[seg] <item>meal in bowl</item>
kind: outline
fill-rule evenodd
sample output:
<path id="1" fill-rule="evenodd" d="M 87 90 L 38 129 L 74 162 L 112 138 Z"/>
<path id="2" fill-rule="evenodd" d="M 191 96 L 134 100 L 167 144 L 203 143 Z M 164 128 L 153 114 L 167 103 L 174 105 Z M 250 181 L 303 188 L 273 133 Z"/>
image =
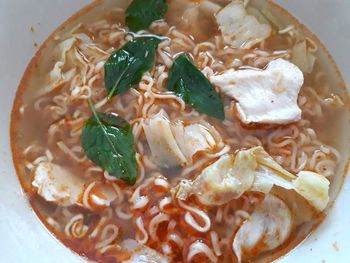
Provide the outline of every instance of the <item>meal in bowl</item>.
<path id="1" fill-rule="evenodd" d="M 110 0 L 94 3 L 69 20 L 47 40 L 29 66 L 17 93 L 12 115 L 11 135 L 14 161 L 20 180 L 34 210 L 45 225 L 57 238 L 74 251 L 96 262 L 250 262 L 271 261 L 283 255 L 300 243 L 321 221 L 338 191 L 346 158 L 341 151 L 345 134 L 341 130 L 347 123 L 348 94 L 335 80 L 336 67 L 316 39 L 284 11 L 270 2 L 261 1 L 219 0 L 188 1 L 182 0 L 154 0 L 114 1 Z"/>

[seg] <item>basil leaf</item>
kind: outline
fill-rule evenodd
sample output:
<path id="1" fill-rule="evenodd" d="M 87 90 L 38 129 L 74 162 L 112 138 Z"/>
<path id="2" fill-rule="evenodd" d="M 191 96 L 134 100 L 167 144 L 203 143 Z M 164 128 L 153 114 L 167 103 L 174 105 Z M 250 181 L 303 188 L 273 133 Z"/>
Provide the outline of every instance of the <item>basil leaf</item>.
<path id="1" fill-rule="evenodd" d="M 93 108 L 94 115 L 86 123 L 83 129 L 81 139 L 83 148 L 88 158 L 112 175 L 124 181 L 130 185 L 132 185 L 136 183 L 137 169 L 136 154 L 134 148 L 134 139 L 131 127 L 129 123 L 123 119 L 112 114 L 98 113 Z"/>
<path id="2" fill-rule="evenodd" d="M 143 29 L 147 29 L 151 24 L 153 22 L 162 18 L 166 13 L 168 9 L 168 4 L 167 6 L 166 0 L 134 0 L 129 6 L 126 11 L 126 24 L 130 30 L 136 32 Z"/>
<path id="3" fill-rule="evenodd" d="M 139 37 L 128 42 L 120 49 L 111 55 L 104 66 L 105 70 L 105 86 L 109 93 L 108 98 L 110 98 L 118 94 L 120 94 L 126 91 L 131 87 L 139 83 L 144 73 L 153 67 L 155 60 L 155 52 L 157 47 L 160 42 L 160 39 L 155 37 Z"/>
<path id="4" fill-rule="evenodd" d="M 167 89 L 174 92 L 178 96 L 182 98 L 187 104 L 189 104 L 199 111 L 212 117 L 222 120 L 225 118 L 223 104 L 220 97 L 215 90 L 209 81 L 192 63 L 187 57 L 186 55 L 181 55 L 175 60 L 173 65 L 170 70 L 167 85 Z"/>

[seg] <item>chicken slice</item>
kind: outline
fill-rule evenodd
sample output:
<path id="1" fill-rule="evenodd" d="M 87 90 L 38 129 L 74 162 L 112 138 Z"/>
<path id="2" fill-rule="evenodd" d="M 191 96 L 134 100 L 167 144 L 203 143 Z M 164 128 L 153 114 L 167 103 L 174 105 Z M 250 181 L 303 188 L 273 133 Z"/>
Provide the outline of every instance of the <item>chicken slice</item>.
<path id="1" fill-rule="evenodd" d="M 137 241 L 130 239 L 126 239 L 128 240 L 123 241 L 121 245 L 121 247 L 129 253 L 131 254 L 131 258 L 130 258 L 121 262 L 125 263 L 169 263 L 171 260 L 167 257 L 148 247 L 137 242 Z"/>
<path id="2" fill-rule="evenodd" d="M 250 48 L 269 37 L 271 33 L 271 29 L 270 25 L 264 24 L 260 24 L 258 20 L 253 16 L 248 14 L 245 9 L 242 1 L 234 0 L 220 11 L 217 13 L 216 17 L 217 23 L 222 34 L 224 41 L 229 44 L 235 48 L 249 49 Z"/>
<path id="3" fill-rule="evenodd" d="M 80 201 L 85 189 L 85 181 L 80 177 L 73 174 L 66 169 L 56 164 L 48 162 L 41 162 L 34 168 L 33 172 L 34 180 L 32 181 L 32 185 L 39 195 L 49 202 L 53 202 L 61 206 L 68 206 L 75 205 L 84 206 Z M 90 202 L 92 202 L 91 207 L 86 207 L 92 209 L 102 207 L 106 207 L 117 198 L 117 194 L 111 186 L 97 181 L 91 191 L 90 199 L 91 198 Z"/>
<path id="4" fill-rule="evenodd" d="M 219 87 L 222 92 L 231 97 L 237 101 L 236 107 L 241 121 L 246 124 L 254 123 L 271 124 L 286 124 L 297 121 L 301 119 L 301 110 L 298 106 L 297 101 L 299 93 L 304 81 L 303 73 L 293 64 L 283 59 L 277 59 L 270 62 L 265 70 L 254 69 L 236 70 L 230 69 L 222 74 L 210 77 L 211 83 Z"/>
<path id="5" fill-rule="evenodd" d="M 185 126 L 182 122 L 171 123 L 165 111 L 161 110 L 160 112 L 149 119 L 148 121 L 144 122 L 143 127 L 153 158 L 157 165 L 167 168 L 177 166 L 184 166 L 192 162 L 192 158 L 197 152 L 209 150 L 215 147 L 216 143 L 213 137 L 205 127 L 199 124 L 193 124 Z"/>
<path id="6" fill-rule="evenodd" d="M 307 171 L 302 171 L 298 173 L 297 178 L 293 182 L 294 188 L 297 193 L 302 196 L 314 207 L 319 211 L 323 211 L 326 207 L 329 201 L 329 188 L 330 182 L 323 176 L 319 174 L 313 172 Z"/>
<path id="7" fill-rule="evenodd" d="M 222 205 L 233 199 L 239 198 L 243 193 L 251 188 L 255 179 L 254 172 L 257 166 L 255 159 L 245 151 L 241 151 L 235 156 L 227 154 L 223 156 L 217 161 L 203 170 L 201 174 L 192 182 L 188 180 L 182 180 L 175 190 L 177 198 L 182 199 L 186 199 L 190 194 L 195 194 L 204 205 Z"/>
<path id="8" fill-rule="evenodd" d="M 293 226 L 292 213 L 286 204 L 280 199 L 272 195 L 267 195 L 264 200 L 255 210 L 247 221 L 244 222 L 235 235 L 232 246 L 233 250 L 239 261 L 246 260 L 264 252 L 272 250 L 283 244 L 289 237 Z"/>
<path id="9" fill-rule="evenodd" d="M 215 147 L 216 143 L 214 139 L 207 129 L 203 126 L 199 124 L 192 124 L 185 127 L 182 122 L 176 122 L 171 127 L 176 140 L 182 152 L 185 156 L 187 160 L 191 160 L 193 155 L 200 151 L 203 151 Z"/>
<path id="10" fill-rule="evenodd" d="M 171 128 L 171 124 L 165 111 L 161 110 L 160 112 L 149 119 L 148 121 L 144 122 L 143 127 L 147 141 L 151 150 L 152 156 L 157 165 L 167 168 L 175 166 L 183 166 L 187 164 L 187 160 L 186 158 L 180 149 L 176 141 L 173 133 Z"/>
<path id="11" fill-rule="evenodd" d="M 255 155 L 257 158 L 257 162 L 260 164 L 260 168 L 256 171 L 254 184 L 250 190 L 261 192 L 268 194 L 275 185 L 287 190 L 293 190 L 301 196 L 313 207 L 318 211 L 323 211 L 326 207 L 329 201 L 329 188 L 330 182 L 323 176 L 314 172 L 308 171 L 301 171 L 295 176 L 291 174 L 278 165 L 271 157 L 270 161 L 266 162 L 268 154 L 261 148 L 255 151 Z M 281 169 L 275 169 L 279 166 Z M 261 158 L 264 156 L 265 160 Z M 273 167 L 274 164 L 278 166 Z"/>
<path id="12" fill-rule="evenodd" d="M 308 51 L 306 42 L 305 40 L 303 41 L 298 43 L 293 46 L 292 51 L 292 62 L 299 67 L 302 72 L 310 74 L 312 72 L 317 59 L 315 55 Z"/>
<path id="13" fill-rule="evenodd" d="M 35 167 L 33 172 L 34 178 L 32 185 L 37 189 L 37 193 L 41 196 L 46 200 L 50 202 L 54 202 L 62 206 L 69 206 L 77 203 L 80 195 L 84 186 L 84 181 L 80 178 L 75 176 L 67 170 L 58 165 L 52 163 L 46 162 L 42 162 Z"/>
<path id="14" fill-rule="evenodd" d="M 194 181 L 188 180 L 183 180 L 172 190 L 176 197 L 182 200 L 186 200 L 189 196 L 194 195 L 205 205 L 222 205 L 234 199 L 238 198 L 244 193 L 248 191 L 260 192 L 268 195 L 275 185 L 285 190 L 291 190 L 295 191 L 306 200 L 312 206 L 318 211 L 323 211 L 327 205 L 329 200 L 329 182 L 324 176 L 308 171 L 302 171 L 296 176 L 287 171 L 282 167 L 261 147 L 255 147 L 248 150 L 243 150 L 239 151 L 234 155 L 225 155 L 202 171 Z"/>

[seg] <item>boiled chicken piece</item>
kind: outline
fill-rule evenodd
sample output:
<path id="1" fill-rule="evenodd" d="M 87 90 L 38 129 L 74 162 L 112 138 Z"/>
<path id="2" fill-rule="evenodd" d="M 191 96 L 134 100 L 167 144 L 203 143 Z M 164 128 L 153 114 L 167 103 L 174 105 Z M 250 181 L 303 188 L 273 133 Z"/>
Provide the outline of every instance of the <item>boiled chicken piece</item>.
<path id="1" fill-rule="evenodd" d="M 238 0 L 234 0 L 220 11 L 217 13 L 216 17 L 217 23 L 222 34 L 224 41 L 229 44 L 235 48 L 249 49 L 250 48 L 269 37 L 271 33 L 271 29 L 270 25 L 264 24 L 260 24 L 257 19 L 253 16 L 248 14 L 243 5 L 243 1 Z"/>
<path id="2" fill-rule="evenodd" d="M 306 73 L 310 73 L 312 72 L 317 58 L 309 51 L 308 52 L 306 41 L 302 41 L 294 45 L 292 49 L 292 62 L 300 68 L 302 72 Z"/>
<path id="3" fill-rule="evenodd" d="M 246 220 L 239 229 L 234 237 L 232 248 L 239 261 L 251 258 L 261 253 L 275 249 L 284 243 L 290 235 L 293 226 L 292 213 L 286 204 L 280 199 L 272 195 L 267 195 L 264 200 L 255 210 L 247 221 Z"/>
<path id="4" fill-rule="evenodd" d="M 181 165 L 182 166 L 186 164 L 187 160 L 186 158 L 180 149 L 176 141 L 173 133 L 171 128 L 171 124 L 165 111 L 161 110 L 159 113 L 152 117 L 142 125 L 154 160 L 159 166 L 164 167 L 169 167 Z"/>
<path id="5" fill-rule="evenodd" d="M 254 123 L 271 124 L 286 124 L 300 120 L 301 116 L 301 110 L 298 106 L 297 101 L 299 93 L 304 81 L 303 73 L 293 64 L 283 59 L 277 59 L 270 62 L 265 70 L 253 69 L 236 70 L 231 69 L 219 75 L 209 77 L 211 83 L 219 87 L 222 92 L 231 97 L 237 101 L 236 107 L 241 121 L 246 124 Z"/>
<path id="6" fill-rule="evenodd" d="M 91 56 L 98 57 L 108 55 L 108 53 L 102 50 L 95 45 L 92 40 L 88 35 L 82 33 L 80 34 L 75 34 L 71 37 L 65 40 L 58 44 L 58 49 L 53 51 L 58 54 L 53 54 L 57 56 L 57 61 L 49 75 L 52 82 L 57 82 L 61 80 L 66 78 L 66 76 L 63 72 L 64 67 L 71 69 L 76 68 L 82 71 L 87 67 L 86 61 L 81 56 L 77 56 L 75 52 L 75 48 L 79 48 L 80 52 L 86 56 L 90 57 Z M 85 71 L 81 73 L 86 73 Z"/>
<path id="7" fill-rule="evenodd" d="M 80 201 L 85 189 L 85 181 L 80 177 L 75 175 L 66 169 L 56 164 L 48 162 L 41 162 L 34 168 L 33 173 L 34 179 L 32 183 L 38 194 L 43 197 L 46 201 L 53 202 L 61 206 L 82 205 Z M 117 196 L 115 192 L 111 186 L 97 182 L 95 182 L 93 191 L 90 196 L 93 207 L 104 207 L 109 206 L 111 202 L 115 200 Z"/>
<path id="8" fill-rule="evenodd" d="M 254 172 L 257 166 L 254 156 L 248 154 L 244 151 L 240 151 L 236 156 L 228 154 L 223 156 L 217 161 L 203 170 L 201 174 L 192 182 L 188 180 L 184 180 L 177 186 L 176 195 L 179 199 L 187 199 L 188 195 L 195 194 L 204 205 L 221 205 L 239 197 L 252 186 L 255 178 Z"/>
<path id="9" fill-rule="evenodd" d="M 313 172 L 307 171 L 302 171 L 298 173 L 297 178 L 293 182 L 294 188 L 297 193 L 305 198 L 309 203 L 320 211 L 323 211 L 326 207 L 329 201 L 329 197 L 328 193 L 329 187 L 329 181 L 323 176 Z"/>
<path id="10" fill-rule="evenodd" d="M 248 150 L 242 150 L 233 155 L 225 155 L 215 162 L 204 169 L 200 175 L 198 175 L 194 181 L 188 180 L 183 180 L 172 190 L 176 197 L 182 200 L 186 200 L 189 196 L 194 195 L 205 205 L 221 205 L 238 198 L 245 192 L 250 191 L 261 192 L 265 194 L 269 194 L 274 186 L 287 190 L 294 190 L 318 211 L 323 211 L 327 205 L 329 200 L 328 189 L 329 191 L 329 182 L 326 178 L 319 174 L 307 171 L 302 171 L 296 176 L 285 170 L 261 147 L 255 147 Z"/>
<path id="11" fill-rule="evenodd" d="M 60 205 L 65 206 L 69 206 L 77 203 L 80 195 L 84 187 L 84 181 L 78 177 L 75 176 L 67 170 L 58 165 L 51 163 L 47 162 L 43 162 L 38 164 L 34 170 L 34 180 L 31 184 L 37 189 L 37 193 L 41 196 L 46 200 L 50 202 L 54 202 Z"/>
<path id="12" fill-rule="evenodd" d="M 250 190 L 261 192 L 267 194 L 272 190 L 273 186 L 278 186 L 287 190 L 294 190 L 307 201 L 312 206 L 318 211 L 323 211 L 326 207 L 329 201 L 329 188 L 330 182 L 322 175 L 309 171 L 301 171 L 295 176 L 284 169 L 277 163 L 260 147 L 255 149 L 255 155 L 259 164 L 259 168 L 255 174 L 255 180 Z"/>
<path id="13" fill-rule="evenodd" d="M 191 160 L 192 156 L 198 152 L 203 151 L 215 147 L 216 143 L 214 139 L 207 129 L 203 126 L 199 124 L 192 124 L 185 127 L 182 122 L 175 122 L 171 127 L 175 138 L 182 152 L 185 156 L 187 160 Z"/>
<path id="14" fill-rule="evenodd" d="M 41 96 L 47 93 L 51 92 L 64 86 L 63 84 L 70 81 L 74 76 L 78 75 L 82 78 L 83 84 L 86 84 L 87 78 L 87 72 L 89 68 L 88 63 L 90 57 L 103 60 L 105 56 L 108 56 L 109 54 L 94 44 L 92 40 L 88 35 L 81 33 L 75 34 L 59 43 L 55 49 L 51 52 L 52 60 L 56 61 L 48 76 L 48 85 L 40 89 L 36 89 L 36 96 Z"/>
<path id="15" fill-rule="evenodd" d="M 169 263 L 170 259 L 169 258 L 150 248 L 137 242 L 137 241 L 131 239 L 127 239 L 121 243 L 121 247 L 129 253 L 132 255 L 129 259 L 122 261 L 124 263 Z"/>
<path id="16" fill-rule="evenodd" d="M 192 156 L 200 151 L 208 150 L 214 147 L 216 143 L 212 136 L 205 127 L 199 124 L 193 124 L 186 126 L 181 122 L 171 123 L 165 111 L 161 110 L 160 112 L 144 122 L 143 127 L 146 137 L 148 143 L 154 160 L 159 166 L 167 168 L 177 166 L 184 166 L 187 164 L 192 162 Z"/>
<path id="17" fill-rule="evenodd" d="M 310 222 L 316 222 L 313 220 L 321 220 L 318 209 L 314 209 L 306 199 L 293 190 L 287 190 L 280 187 L 275 187 L 270 193 L 282 200 L 287 205 L 293 216 L 293 226 L 296 227 L 300 226 L 303 224 L 307 223 L 307 225 L 311 227 Z"/>

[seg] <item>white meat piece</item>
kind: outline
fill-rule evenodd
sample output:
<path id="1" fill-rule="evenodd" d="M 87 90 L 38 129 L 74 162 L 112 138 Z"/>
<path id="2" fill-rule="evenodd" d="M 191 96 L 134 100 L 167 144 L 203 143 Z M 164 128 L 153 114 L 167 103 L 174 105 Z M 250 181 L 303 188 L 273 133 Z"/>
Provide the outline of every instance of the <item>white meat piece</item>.
<path id="1" fill-rule="evenodd" d="M 77 203 L 80 195 L 84 187 L 84 181 L 60 166 L 52 163 L 46 162 L 42 162 L 37 165 L 34 169 L 34 179 L 32 185 L 37 189 L 37 193 L 41 196 L 46 200 L 50 202 L 54 202 L 62 206 L 69 206 Z"/>
<path id="2" fill-rule="evenodd" d="M 160 112 L 144 122 L 143 127 L 147 141 L 151 150 L 152 156 L 157 165 L 167 168 L 177 166 L 184 166 L 192 162 L 193 155 L 200 151 L 208 150 L 215 147 L 216 143 L 213 137 L 205 127 L 199 124 L 193 124 L 186 126 L 181 122 L 171 123 L 165 111 L 161 110 Z"/>
<path id="3" fill-rule="evenodd" d="M 187 164 L 187 160 L 186 158 L 180 149 L 176 141 L 171 128 L 171 124 L 165 111 L 161 110 L 160 112 L 149 119 L 148 121 L 144 122 L 143 127 L 146 137 L 148 143 L 151 150 L 152 156 L 157 165 L 167 168 L 175 166 L 183 166 Z"/>
<path id="4" fill-rule="evenodd" d="M 48 82 L 46 86 L 36 91 L 36 95 L 38 97 L 63 87 L 62 83 L 68 82 L 75 76 L 80 75 L 84 85 L 86 83 L 87 79 L 86 75 L 89 68 L 88 65 L 88 61 L 90 57 L 101 57 L 109 54 L 96 46 L 88 35 L 82 33 L 70 35 L 70 37 L 57 44 L 57 48 L 53 49 L 50 55 L 52 55 L 52 60 L 56 61 L 49 74 L 47 80 Z"/>
<path id="5" fill-rule="evenodd" d="M 308 51 L 306 42 L 305 40 L 303 41 L 298 43 L 293 46 L 292 51 L 292 62 L 299 67 L 302 72 L 307 73 L 312 73 L 315 63 L 317 58 L 309 51 Z"/>
<path id="6" fill-rule="evenodd" d="M 280 199 L 272 195 L 267 195 L 264 200 L 255 210 L 251 216 L 238 230 L 234 238 L 232 247 L 239 261 L 245 260 L 261 253 L 275 249 L 284 243 L 290 235 L 293 226 L 292 213 L 286 204 Z"/>
<path id="7" fill-rule="evenodd" d="M 121 247 L 127 251 L 131 254 L 131 258 L 127 260 L 121 261 L 124 263 L 169 263 L 170 259 L 167 257 L 148 247 L 137 242 L 137 241 L 130 239 L 126 239 L 128 240 L 123 241 L 121 245 Z"/>
<path id="8" fill-rule="evenodd" d="M 206 150 L 215 147 L 216 143 L 214 139 L 207 129 L 203 126 L 199 124 L 192 124 L 185 127 L 182 122 L 175 122 L 171 127 L 177 143 L 187 160 L 191 160 L 193 155 L 194 155 L 198 152 Z"/>
<path id="9" fill-rule="evenodd" d="M 318 210 L 314 209 L 306 199 L 293 190 L 287 191 L 285 189 L 276 187 L 272 190 L 271 194 L 277 196 L 287 205 L 291 212 L 293 216 L 293 227 L 298 227 L 305 223 L 310 223 L 311 221 L 316 219 L 316 222 L 320 218 Z"/>
<path id="10" fill-rule="evenodd" d="M 314 208 L 318 211 L 323 211 L 326 207 L 329 201 L 329 186 L 330 182 L 323 176 L 319 174 L 313 172 L 307 171 L 302 171 L 298 173 L 296 177 L 292 180 L 288 180 L 277 173 L 261 165 L 261 169 L 256 172 L 254 184 L 250 190 L 253 191 L 262 192 L 268 194 L 274 186 L 278 186 L 286 190 L 294 190 L 301 196 Z"/>
<path id="11" fill-rule="evenodd" d="M 56 164 L 48 162 L 41 162 L 33 170 L 34 179 L 32 183 L 33 187 L 36 189 L 38 194 L 43 197 L 46 201 L 53 202 L 61 206 L 82 205 L 80 201 L 85 189 L 85 181 L 80 177 L 73 174 L 64 168 Z M 92 202 L 94 208 L 99 207 L 107 207 L 118 197 L 112 186 L 100 182 L 96 182 L 92 192 L 90 203 Z"/>
<path id="12" fill-rule="evenodd" d="M 235 155 L 229 154 L 224 155 L 218 160 L 204 169 L 196 178 L 193 182 L 189 180 L 184 180 L 180 182 L 178 186 L 174 189 L 176 197 L 180 199 L 185 200 L 192 194 L 196 195 L 203 204 L 208 205 L 222 205 L 232 200 L 239 198 L 245 191 L 256 191 L 268 194 L 274 185 L 284 186 L 288 189 L 292 189 L 293 185 L 283 178 L 294 179 L 296 177 L 284 169 L 269 156 L 262 147 L 255 147 L 248 150 L 244 150 L 238 151 Z"/>
<path id="13" fill-rule="evenodd" d="M 256 171 L 254 184 L 250 190 L 262 192 L 268 194 L 275 185 L 287 190 L 294 190 L 308 202 L 313 207 L 318 211 L 323 211 L 326 207 L 329 201 L 329 188 L 330 182 L 322 175 L 309 171 L 301 171 L 295 176 L 284 169 L 277 163 L 259 146 L 254 152 L 257 161 L 260 165 L 258 170 Z"/>
<path id="14" fill-rule="evenodd" d="M 296 192 L 306 200 L 313 207 L 318 211 L 323 211 L 328 203 L 329 199 L 329 181 L 323 176 L 316 173 L 305 171 L 299 172 L 297 176 L 293 175 L 282 167 L 261 147 L 255 147 L 248 150 L 243 150 L 239 151 L 234 155 L 225 155 L 202 171 L 194 181 L 188 180 L 183 180 L 172 190 L 176 197 L 182 200 L 186 200 L 189 196 L 194 195 L 205 205 L 222 205 L 234 199 L 238 198 L 245 192 L 249 191 L 262 192 L 267 196 L 275 185 L 285 190 L 292 190 Z"/>
<path id="15" fill-rule="evenodd" d="M 307 171 L 302 171 L 298 173 L 297 178 L 293 182 L 294 188 L 296 192 L 302 196 L 314 207 L 319 211 L 323 211 L 326 207 L 329 201 L 329 188 L 330 182 L 323 176 L 319 174 L 313 172 Z"/>
<path id="16" fill-rule="evenodd" d="M 220 157 L 220 159 L 203 170 L 202 172 L 193 182 L 184 180 L 181 182 L 177 188 L 176 196 L 180 199 L 186 199 L 190 194 L 195 194 L 204 205 L 222 205 L 234 199 L 238 198 L 246 191 L 251 188 L 255 178 L 254 172 L 257 166 L 255 159 L 251 155 L 244 151 L 240 151 L 236 156 L 227 154 Z"/>
<path id="17" fill-rule="evenodd" d="M 303 73 L 293 64 L 283 59 L 277 59 L 270 62 L 265 70 L 253 69 L 237 70 L 237 71 L 230 69 L 222 74 L 210 77 L 211 83 L 219 87 L 222 92 L 233 98 L 237 101 L 236 107 L 241 121 L 246 124 L 254 123 L 271 124 L 286 124 L 300 120 L 301 116 L 301 110 L 298 106 L 297 101 L 299 93 L 304 81 Z"/>
<path id="18" fill-rule="evenodd" d="M 242 1 L 238 0 L 234 0 L 220 11 L 216 14 L 216 20 L 225 42 L 236 48 L 248 49 L 252 47 L 256 44 L 264 40 L 269 37 L 271 33 L 271 29 L 270 25 L 264 24 L 260 24 L 258 20 L 253 16 L 248 14 L 245 9 Z"/>

